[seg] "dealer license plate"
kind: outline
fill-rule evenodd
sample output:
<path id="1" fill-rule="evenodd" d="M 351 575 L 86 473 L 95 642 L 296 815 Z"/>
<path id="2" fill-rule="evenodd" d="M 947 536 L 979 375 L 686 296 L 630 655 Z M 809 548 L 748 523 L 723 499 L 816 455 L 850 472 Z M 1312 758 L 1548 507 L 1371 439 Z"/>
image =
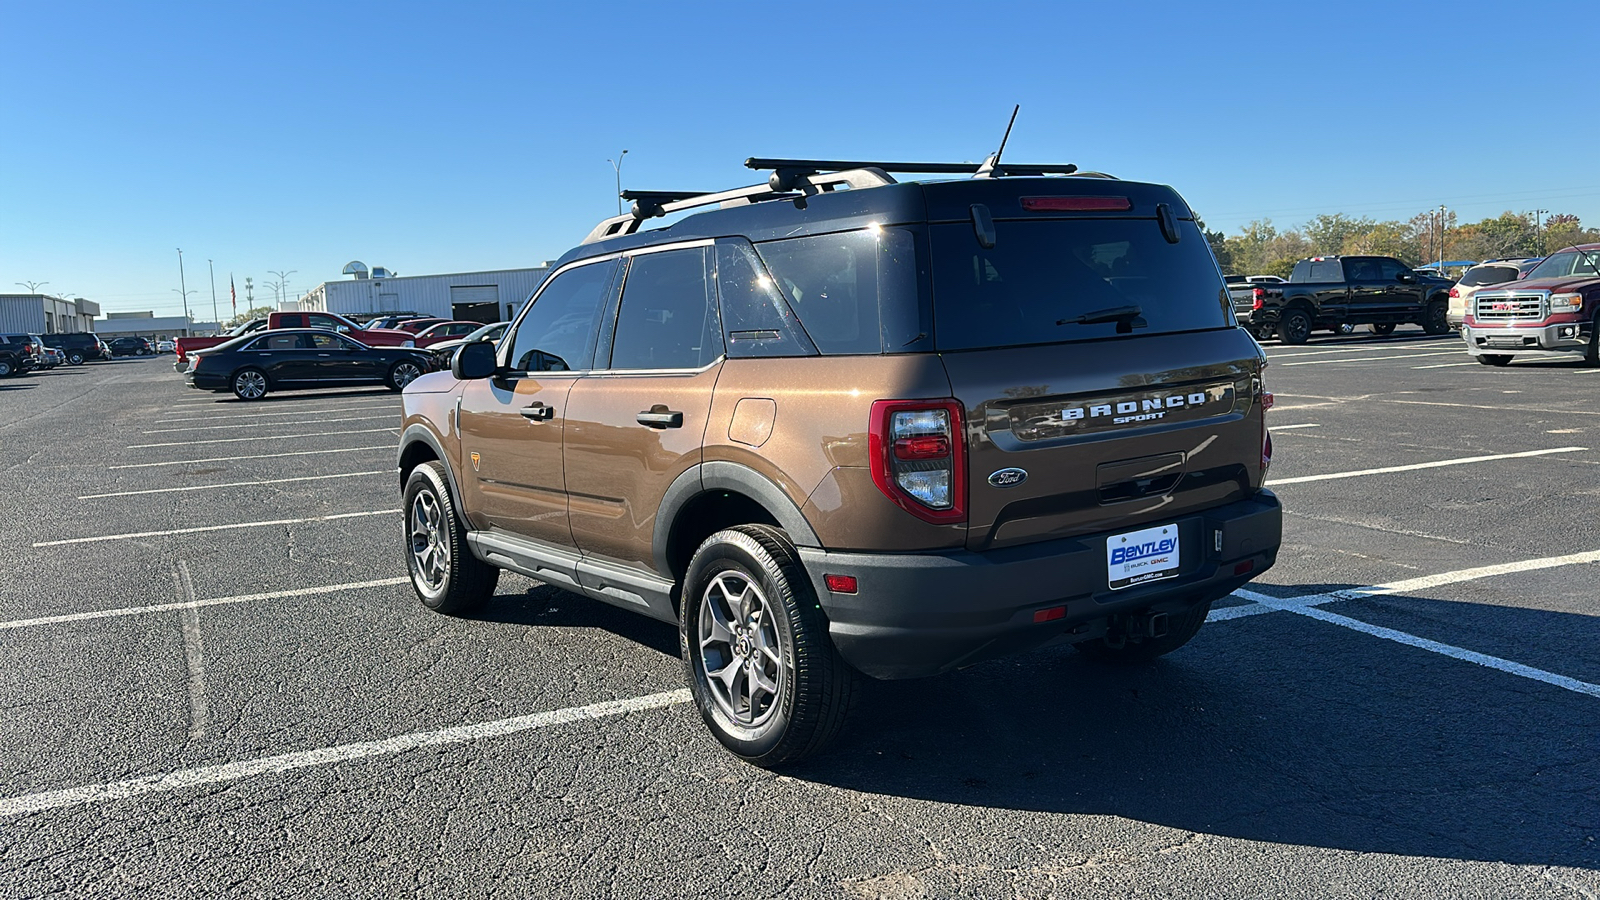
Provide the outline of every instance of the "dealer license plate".
<path id="1" fill-rule="evenodd" d="M 1180 555 L 1179 530 L 1176 523 L 1113 536 L 1107 540 L 1108 586 L 1115 590 L 1173 577 L 1179 575 Z"/>

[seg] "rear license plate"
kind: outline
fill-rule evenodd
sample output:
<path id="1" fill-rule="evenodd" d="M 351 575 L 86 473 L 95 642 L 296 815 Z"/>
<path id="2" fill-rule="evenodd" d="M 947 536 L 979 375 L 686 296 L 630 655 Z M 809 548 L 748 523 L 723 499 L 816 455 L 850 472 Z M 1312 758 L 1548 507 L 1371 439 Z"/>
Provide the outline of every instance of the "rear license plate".
<path id="1" fill-rule="evenodd" d="M 1108 587 L 1115 590 L 1177 576 L 1180 563 L 1179 531 L 1175 523 L 1110 537 L 1107 542 Z"/>

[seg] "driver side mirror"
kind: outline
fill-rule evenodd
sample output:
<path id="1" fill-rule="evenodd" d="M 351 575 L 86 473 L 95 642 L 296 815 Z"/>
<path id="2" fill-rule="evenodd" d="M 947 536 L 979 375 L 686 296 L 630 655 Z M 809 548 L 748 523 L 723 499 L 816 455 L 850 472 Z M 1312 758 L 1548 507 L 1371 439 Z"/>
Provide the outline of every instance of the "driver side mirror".
<path id="1" fill-rule="evenodd" d="M 477 380 L 491 377 L 498 369 L 497 351 L 495 345 L 485 340 L 464 345 L 458 349 L 451 361 L 451 373 L 457 380 Z"/>

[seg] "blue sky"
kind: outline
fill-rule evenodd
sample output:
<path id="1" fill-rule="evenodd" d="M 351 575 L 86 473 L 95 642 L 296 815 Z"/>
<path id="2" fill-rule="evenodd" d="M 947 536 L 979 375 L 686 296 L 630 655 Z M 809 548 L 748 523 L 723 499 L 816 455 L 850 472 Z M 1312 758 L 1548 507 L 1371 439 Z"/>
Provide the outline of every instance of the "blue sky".
<path id="1" fill-rule="evenodd" d="M 0 293 L 28 280 L 99 301 L 106 310 L 180 310 L 177 247 L 183 247 L 192 307 L 210 314 L 206 259 L 214 259 L 224 316 L 228 274 L 255 277 L 258 303 L 270 269 L 289 270 L 293 293 L 335 278 L 352 258 L 410 275 L 526 266 L 559 256 L 616 207 L 610 158 L 626 147 L 625 187 L 718 189 L 756 181 L 740 163 L 749 155 L 977 161 L 995 147 L 1013 103 L 1023 108 L 1005 156 L 1016 162 L 1061 162 L 1176 186 L 1213 228 L 1232 230 L 1260 216 L 1288 226 L 1325 211 L 1399 219 L 1444 203 L 1470 221 L 1508 209 L 1548 208 L 1600 223 L 1600 116 L 1588 100 L 1564 114 L 1555 92 L 1590 85 L 1593 65 L 1560 37 L 1576 19 L 1593 24 L 1581 3 L 1522 3 L 1515 12 L 1481 3 L 1210 4 L 854 3 L 157 3 L 0 2 Z"/>

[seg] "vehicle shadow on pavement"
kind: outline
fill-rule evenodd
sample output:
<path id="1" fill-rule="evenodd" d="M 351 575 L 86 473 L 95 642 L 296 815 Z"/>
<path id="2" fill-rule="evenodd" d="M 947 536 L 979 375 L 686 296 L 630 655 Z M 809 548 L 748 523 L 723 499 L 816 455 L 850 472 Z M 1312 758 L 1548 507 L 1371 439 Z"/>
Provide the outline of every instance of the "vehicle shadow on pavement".
<path id="1" fill-rule="evenodd" d="M 508 593 L 503 586 L 492 600 L 462 618 L 472 620 L 526 626 L 531 628 L 546 627 L 599 629 L 672 658 L 679 658 L 677 627 L 552 586 L 539 584 L 521 593 Z"/>
<path id="2" fill-rule="evenodd" d="M 1279 612 L 1208 625 L 1190 645 L 1147 666 L 1113 667 L 1092 663 L 1067 647 L 1055 647 L 918 682 L 867 682 L 856 714 L 835 749 L 783 774 L 856 791 L 989 808 L 1120 817 L 1204 834 L 1356 851 L 1600 869 L 1600 795 L 1595 776 L 1600 699 L 1289 613 Z M 1600 618 L 1493 606 L 1501 631 L 1545 636 L 1575 648 L 1600 644 Z M 1470 628 L 1433 638 L 1494 654 L 1498 648 L 1470 642 Z M 1521 662 L 1566 673 L 1549 657 Z M 1369 620 L 1366 611 L 1342 610 L 1353 618 Z"/>
<path id="3" fill-rule="evenodd" d="M 15 390 L 23 390 L 32 389 L 38 386 L 36 382 L 23 382 L 11 384 L 0 384 L 0 391 Z"/>
<path id="4" fill-rule="evenodd" d="M 399 395 L 385 387 L 363 390 L 272 392 L 261 398 L 249 401 L 240 400 L 229 392 L 220 392 L 216 399 L 217 404 L 226 405 L 256 406 L 277 403 L 291 403 L 302 400 L 349 398 L 358 398 L 393 395 L 399 403 Z"/>

